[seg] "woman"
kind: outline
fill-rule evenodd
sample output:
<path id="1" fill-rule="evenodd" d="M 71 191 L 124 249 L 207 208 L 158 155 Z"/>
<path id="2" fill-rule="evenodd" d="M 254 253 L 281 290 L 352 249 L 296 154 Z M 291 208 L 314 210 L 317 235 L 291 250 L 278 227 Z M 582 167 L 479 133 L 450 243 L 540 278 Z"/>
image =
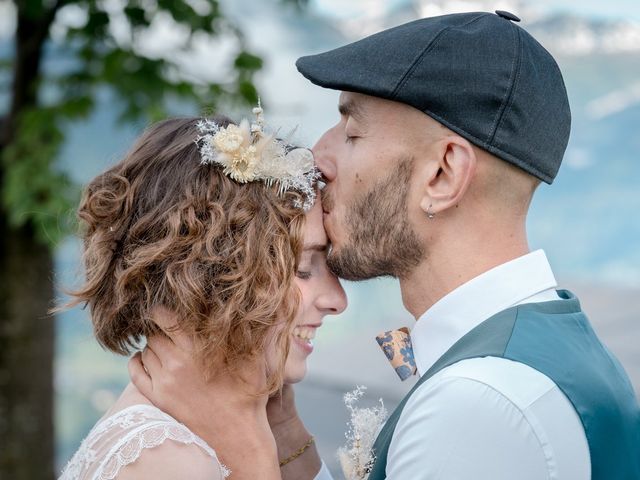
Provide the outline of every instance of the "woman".
<path id="1" fill-rule="evenodd" d="M 321 206 L 314 205 L 316 172 L 309 150 L 293 148 L 264 133 L 261 108 L 256 108 L 257 121 L 235 125 L 226 120 L 170 119 L 150 127 L 120 163 L 94 179 L 87 187 L 78 213 L 84 225 L 86 282 L 74 295 L 73 304 L 88 303 L 97 340 L 105 348 L 124 355 L 136 349 L 141 339 L 153 336 L 157 346 L 169 341 L 178 329 L 185 341 L 182 351 L 195 355 L 202 366 L 203 381 L 213 378 L 224 401 L 220 415 L 237 417 L 238 429 L 223 438 L 210 439 L 209 443 L 151 403 L 132 383 L 91 431 L 62 474 L 62 479 L 223 478 L 233 471 L 233 478 L 280 478 L 278 458 L 266 415 L 266 400 L 284 384 L 300 381 L 306 372 L 306 357 L 313 351 L 311 341 L 325 314 L 339 314 L 347 305 L 343 289 L 326 267 L 327 239 L 323 229 Z M 145 362 L 157 360 L 151 348 L 144 349 Z M 244 462 L 243 452 L 251 452 L 251 462 Z"/>

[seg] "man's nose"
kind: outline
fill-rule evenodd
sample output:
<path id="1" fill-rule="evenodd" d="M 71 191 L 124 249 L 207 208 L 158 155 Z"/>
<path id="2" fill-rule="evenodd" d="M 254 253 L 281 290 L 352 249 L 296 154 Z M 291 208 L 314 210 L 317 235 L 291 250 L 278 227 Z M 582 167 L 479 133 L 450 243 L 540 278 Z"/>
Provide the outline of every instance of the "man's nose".
<path id="1" fill-rule="evenodd" d="M 336 163 L 335 148 L 334 129 L 330 129 L 324 133 L 314 146 L 312 149 L 315 161 L 318 168 L 329 182 L 334 180 L 336 176 Z"/>

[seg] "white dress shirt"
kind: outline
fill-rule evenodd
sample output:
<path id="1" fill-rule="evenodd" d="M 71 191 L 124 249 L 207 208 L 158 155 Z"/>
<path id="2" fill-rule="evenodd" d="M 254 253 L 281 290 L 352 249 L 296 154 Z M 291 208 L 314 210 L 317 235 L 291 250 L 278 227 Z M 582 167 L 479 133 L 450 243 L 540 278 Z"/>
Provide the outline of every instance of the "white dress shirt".
<path id="1" fill-rule="evenodd" d="M 568 399 L 550 378 L 525 364 L 501 358 L 487 357 L 463 360 L 440 371 L 417 389 L 406 404 L 396 426 L 388 453 L 386 472 L 388 480 L 455 479 L 496 480 L 589 480 L 591 471 L 588 444 L 580 419 Z M 544 252 L 539 250 L 499 266 L 469 281 L 441 299 L 419 318 L 411 333 L 418 374 L 424 373 L 452 346 L 468 332 L 493 315 L 513 306 L 521 304 L 557 300 L 556 282 Z M 315 480 L 331 479 L 324 467 Z"/>

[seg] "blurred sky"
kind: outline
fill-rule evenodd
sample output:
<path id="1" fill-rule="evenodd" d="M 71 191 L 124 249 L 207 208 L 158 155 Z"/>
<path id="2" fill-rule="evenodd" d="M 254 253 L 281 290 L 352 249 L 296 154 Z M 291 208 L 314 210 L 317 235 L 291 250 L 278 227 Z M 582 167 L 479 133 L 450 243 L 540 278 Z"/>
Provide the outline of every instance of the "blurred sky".
<path id="1" fill-rule="evenodd" d="M 565 11 L 584 14 L 589 16 L 619 19 L 633 19 L 640 22 L 640 0 L 617 0 L 613 1 L 595 0 L 538 0 L 538 4 L 554 12 Z"/>
<path id="2" fill-rule="evenodd" d="M 609 1 L 597 0 L 538 0 L 525 2 L 535 6 L 539 9 L 550 13 L 565 12 L 592 17 L 611 19 L 625 19 L 640 22 L 640 0 L 613 0 Z M 310 0 L 311 8 L 319 13 L 342 17 L 378 9 L 386 10 L 411 3 L 411 0 Z M 13 29 L 13 11 L 12 2 L 0 0 L 0 39 Z M 460 10 L 474 10 L 473 6 L 477 3 L 471 0 L 460 0 L 455 2 L 460 5 Z M 230 3 L 223 0 L 221 4 Z M 507 0 L 502 3 L 513 3 Z M 257 3 L 262 0 L 252 0 Z"/>
<path id="3" fill-rule="evenodd" d="M 538 0 L 534 2 L 538 8 L 551 12 L 568 12 L 593 17 L 616 19 L 631 19 L 640 22 L 640 0 L 615 0 L 611 1 L 595 0 Z M 385 9 L 410 3 L 411 0 L 391 0 L 387 1 L 371 0 L 352 0 L 348 1 L 340 0 L 311 0 L 312 7 L 323 13 L 345 16 L 362 11 L 365 8 L 379 8 L 383 3 Z M 473 5 L 476 2 L 459 0 L 460 10 L 474 10 Z"/>

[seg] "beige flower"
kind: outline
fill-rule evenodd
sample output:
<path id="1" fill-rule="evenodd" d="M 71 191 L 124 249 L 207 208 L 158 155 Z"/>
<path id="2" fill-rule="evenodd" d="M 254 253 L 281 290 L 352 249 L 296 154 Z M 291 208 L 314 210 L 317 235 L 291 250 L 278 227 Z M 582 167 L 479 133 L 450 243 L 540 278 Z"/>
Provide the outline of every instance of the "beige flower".
<path id="1" fill-rule="evenodd" d="M 230 124 L 225 127 L 220 126 L 211 120 L 203 119 L 196 124 L 200 134 L 196 140 L 200 151 L 202 164 L 214 164 L 222 167 L 224 174 L 239 183 L 262 181 L 270 187 L 277 185 L 280 195 L 289 190 L 299 191 L 304 197 L 304 202 L 294 203 L 294 206 L 309 210 L 315 198 L 315 181 L 319 178 L 319 174 L 315 168 L 311 152 L 304 149 L 295 149 L 288 152 L 288 146 L 284 141 L 274 138 L 274 134 L 264 133 L 264 118 L 262 109 L 259 105 L 253 111 L 256 118 L 252 124 L 246 118 L 237 125 Z"/>
<path id="2" fill-rule="evenodd" d="M 230 124 L 225 128 L 221 128 L 213 137 L 211 141 L 215 149 L 221 152 L 229 154 L 236 154 L 245 142 L 245 136 L 241 126 Z"/>
<path id="3" fill-rule="evenodd" d="M 253 181 L 256 177 L 258 160 L 257 152 L 255 146 L 251 145 L 245 148 L 241 148 L 233 157 L 225 169 L 225 174 L 229 175 L 231 178 L 240 183 L 245 183 Z"/>

